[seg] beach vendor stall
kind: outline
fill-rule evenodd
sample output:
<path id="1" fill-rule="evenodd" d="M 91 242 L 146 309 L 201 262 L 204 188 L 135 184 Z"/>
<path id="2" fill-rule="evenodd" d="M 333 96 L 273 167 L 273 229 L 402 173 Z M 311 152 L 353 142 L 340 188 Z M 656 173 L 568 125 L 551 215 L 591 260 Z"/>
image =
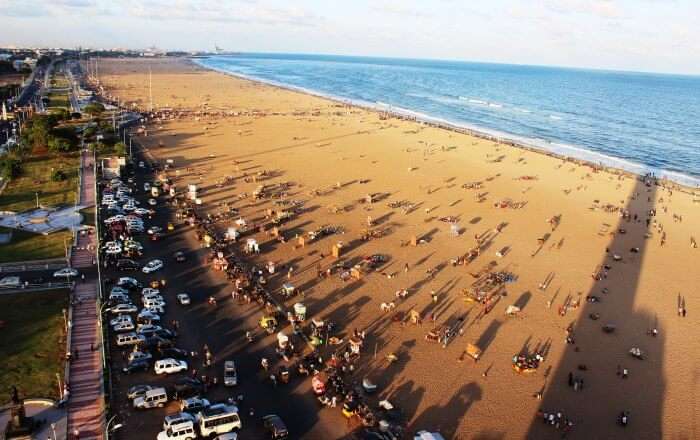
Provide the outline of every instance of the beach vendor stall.
<path id="1" fill-rule="evenodd" d="M 224 271 L 228 270 L 228 262 L 226 258 L 224 256 L 223 252 L 217 252 L 217 253 L 212 263 L 215 270 Z"/>
<path id="2" fill-rule="evenodd" d="M 250 238 L 246 240 L 245 252 L 248 254 L 256 254 L 260 253 L 260 249 L 256 239 Z"/>
<path id="3" fill-rule="evenodd" d="M 302 303 L 295 303 L 293 307 L 296 321 L 300 322 L 305 320 L 306 318 L 306 306 Z"/>
<path id="4" fill-rule="evenodd" d="M 284 283 L 280 291 L 280 294 L 284 299 L 288 299 L 294 296 L 295 292 L 295 287 L 290 283 Z"/>
<path id="5" fill-rule="evenodd" d="M 286 349 L 289 345 L 289 337 L 285 334 L 282 332 L 278 332 L 277 337 L 278 347 L 281 349 Z"/>

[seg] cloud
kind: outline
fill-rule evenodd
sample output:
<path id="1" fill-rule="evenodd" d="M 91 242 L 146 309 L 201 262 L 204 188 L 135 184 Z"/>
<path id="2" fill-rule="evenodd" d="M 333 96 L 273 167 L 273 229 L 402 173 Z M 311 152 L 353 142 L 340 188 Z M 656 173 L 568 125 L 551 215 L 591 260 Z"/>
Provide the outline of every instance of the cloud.
<path id="1" fill-rule="evenodd" d="M 94 17 L 109 16 L 129 17 L 152 20 L 200 22 L 224 22 L 244 24 L 307 26 L 313 26 L 324 19 L 310 11 L 296 6 L 271 7 L 263 6 L 249 0 L 196 0 L 192 1 L 180 0 L 150 0 L 146 1 L 134 0 L 124 0 L 117 3 L 107 0 L 0 0 L 0 4 L 5 4 L 0 9 L 0 15 L 16 17 L 59 16 L 74 16 L 77 8 L 81 8 L 81 17 L 90 16 Z"/>
<path id="2" fill-rule="evenodd" d="M 596 17 L 608 19 L 622 17 L 622 12 L 614 0 L 546 0 L 545 3 L 546 8 L 558 14 L 567 14 L 574 13 L 591 15 Z"/>

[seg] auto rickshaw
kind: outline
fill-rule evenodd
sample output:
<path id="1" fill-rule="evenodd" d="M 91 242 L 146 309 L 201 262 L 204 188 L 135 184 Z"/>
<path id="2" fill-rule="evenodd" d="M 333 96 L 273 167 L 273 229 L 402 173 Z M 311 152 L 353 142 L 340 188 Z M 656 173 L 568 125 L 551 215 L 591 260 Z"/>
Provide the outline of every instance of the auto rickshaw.
<path id="1" fill-rule="evenodd" d="M 173 223 L 172 222 L 168 222 L 167 226 L 167 230 L 169 231 L 173 231 L 175 228 Z"/>
<path id="2" fill-rule="evenodd" d="M 355 401 L 348 401 L 343 404 L 342 413 L 346 418 L 350 418 L 354 416 L 357 412 L 358 407 L 358 403 Z"/>
<path id="3" fill-rule="evenodd" d="M 259 322 L 260 327 L 266 330 L 268 334 L 270 334 L 274 333 L 276 328 L 278 324 L 277 320 L 274 316 L 268 315 L 262 316 Z"/>

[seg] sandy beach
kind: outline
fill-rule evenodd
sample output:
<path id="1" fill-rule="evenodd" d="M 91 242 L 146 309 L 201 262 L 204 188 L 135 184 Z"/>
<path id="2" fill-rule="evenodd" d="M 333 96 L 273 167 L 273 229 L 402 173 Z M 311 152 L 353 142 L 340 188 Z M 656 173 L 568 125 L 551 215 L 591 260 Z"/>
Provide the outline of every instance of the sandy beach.
<path id="1" fill-rule="evenodd" d="M 100 59 L 100 80 L 106 91 L 129 108 L 150 109 L 149 75 L 152 71 L 152 107 L 175 116 L 152 122 L 137 139 L 157 161 L 173 160 L 178 191 L 197 183 L 204 211 L 214 214 L 229 202 L 250 225 L 263 223 L 268 209 L 280 209 L 271 199 L 253 200 L 257 186 L 288 183 L 285 200 L 300 202 L 299 212 L 280 228 L 284 244 L 263 231 L 248 235 L 261 243 L 261 253 L 253 257 L 262 267 L 270 261 L 293 269 L 269 280 L 272 292 L 288 281 L 304 292 L 309 315 L 333 320 L 346 338 L 356 329 L 367 331 L 362 372 L 379 385 L 380 394 L 402 408 L 412 430 L 440 430 L 446 438 L 558 438 L 562 431 L 545 423 L 538 411 L 561 413 L 574 423 L 569 438 L 699 438 L 697 401 L 700 348 L 696 326 L 699 249 L 691 244 L 700 237 L 700 196 L 622 174 L 416 122 L 206 70 L 184 59 Z M 339 261 L 331 256 L 331 246 L 343 241 L 341 260 L 352 265 L 373 254 L 385 255 L 387 262 L 356 280 L 317 276 Z M 538 352 L 545 358 L 531 374 L 514 372 L 512 356 Z M 436 325 L 449 325 L 457 332 L 445 347 L 424 337 Z M 339 232 L 298 246 L 297 237 L 329 225 Z M 393 322 L 394 314 L 418 310 L 422 324 Z M 483 350 L 478 363 L 463 355 L 468 343 Z M 632 423 L 624 428 L 616 424 L 620 412 L 629 410 Z M 501 280 L 493 289 L 482 289 L 489 272 Z M 485 292 L 485 305 L 471 299 L 466 293 Z M 643 350 L 643 361 L 628 354 L 633 346 Z M 518 306 L 519 314 L 505 315 L 508 306 Z M 399 360 L 388 365 L 386 355 L 394 353 Z M 375 238 L 362 240 L 369 230 Z M 224 231 L 231 222 L 217 225 Z"/>

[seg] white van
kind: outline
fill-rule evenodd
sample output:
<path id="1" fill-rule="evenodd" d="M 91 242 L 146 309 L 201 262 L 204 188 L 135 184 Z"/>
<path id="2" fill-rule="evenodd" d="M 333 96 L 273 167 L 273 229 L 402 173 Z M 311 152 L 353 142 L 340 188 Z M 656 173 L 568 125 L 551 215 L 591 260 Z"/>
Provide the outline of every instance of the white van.
<path id="1" fill-rule="evenodd" d="M 226 360 L 224 366 L 224 386 L 233 386 L 237 385 L 237 373 L 235 363 L 233 360 Z"/>
<path id="2" fill-rule="evenodd" d="M 204 409 L 197 414 L 197 422 L 202 436 L 205 437 L 216 434 L 222 434 L 227 433 L 235 429 L 242 429 L 242 424 L 238 412 L 238 408 L 233 405 L 228 405 L 223 403 L 219 403 L 210 406 Z"/>
<path id="3" fill-rule="evenodd" d="M 172 426 L 166 430 L 160 432 L 157 436 L 157 440 L 191 440 L 196 438 L 197 434 L 195 431 L 193 423 L 190 421 L 188 421 Z"/>
<path id="4" fill-rule="evenodd" d="M 146 392 L 144 396 L 135 398 L 133 402 L 133 407 L 137 409 L 146 409 L 159 407 L 163 407 L 167 403 L 168 399 L 167 393 L 165 388 L 159 387 L 160 388 L 155 388 Z"/>
<path id="5" fill-rule="evenodd" d="M 194 423 L 196 419 L 192 414 L 185 412 L 181 412 L 169 415 L 164 418 L 163 429 L 167 431 L 170 427 L 186 422 L 190 422 Z"/>
<path id="6" fill-rule="evenodd" d="M 146 339 L 145 336 L 136 334 L 135 332 L 131 332 L 122 334 L 116 336 L 116 345 L 121 346 L 135 345 L 137 344 L 144 343 Z"/>

